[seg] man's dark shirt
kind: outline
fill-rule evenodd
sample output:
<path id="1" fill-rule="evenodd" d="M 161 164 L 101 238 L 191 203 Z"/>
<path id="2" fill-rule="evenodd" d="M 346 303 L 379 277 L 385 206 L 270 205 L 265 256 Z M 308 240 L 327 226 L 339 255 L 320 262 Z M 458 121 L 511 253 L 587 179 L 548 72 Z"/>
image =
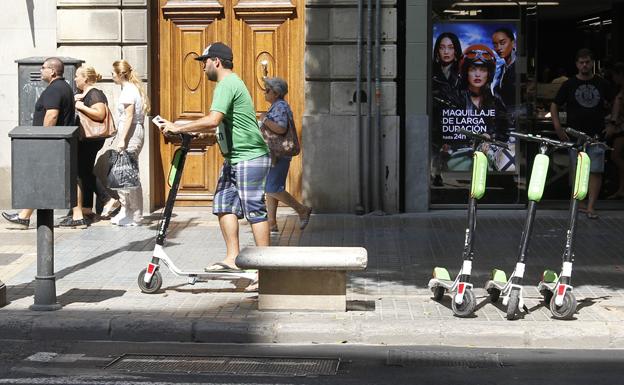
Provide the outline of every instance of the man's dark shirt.
<path id="1" fill-rule="evenodd" d="M 591 80 L 581 80 L 576 77 L 571 78 L 564 82 L 558 92 L 554 100 L 555 104 L 560 107 L 566 105 L 567 118 L 566 125 L 574 129 L 582 131 L 592 136 L 601 134 L 605 127 L 604 119 L 608 111 L 608 103 L 612 98 L 612 92 L 608 82 L 598 76 L 594 76 Z"/>
<path id="2" fill-rule="evenodd" d="M 75 124 L 75 113 L 73 91 L 63 77 L 56 79 L 49 84 L 39 97 L 35 104 L 35 110 L 33 116 L 33 126 L 43 126 L 46 110 L 55 109 L 59 110 L 58 118 L 55 125 L 60 126 L 71 126 Z"/>

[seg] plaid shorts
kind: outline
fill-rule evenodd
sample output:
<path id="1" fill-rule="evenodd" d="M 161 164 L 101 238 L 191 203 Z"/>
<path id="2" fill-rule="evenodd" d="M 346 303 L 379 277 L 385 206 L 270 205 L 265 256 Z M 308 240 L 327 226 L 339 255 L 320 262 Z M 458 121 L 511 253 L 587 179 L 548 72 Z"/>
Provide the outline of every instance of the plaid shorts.
<path id="1" fill-rule="evenodd" d="M 267 214 L 264 196 L 266 179 L 268 173 L 271 165 L 271 161 L 269 155 L 264 155 L 257 158 L 240 162 L 235 165 L 230 164 L 226 159 L 221 170 L 213 202 L 213 214 L 217 215 L 222 214 L 234 214 L 241 220 L 244 216 L 251 224 L 262 222 L 267 220 Z"/>

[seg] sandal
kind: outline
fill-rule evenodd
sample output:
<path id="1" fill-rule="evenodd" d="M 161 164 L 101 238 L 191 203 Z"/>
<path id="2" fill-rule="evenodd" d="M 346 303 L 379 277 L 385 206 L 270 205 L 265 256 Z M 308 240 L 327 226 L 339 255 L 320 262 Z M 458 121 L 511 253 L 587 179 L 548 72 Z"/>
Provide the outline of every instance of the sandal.
<path id="1" fill-rule="evenodd" d="M 222 262 L 218 262 L 204 268 L 205 273 L 206 272 L 240 272 L 243 271 L 237 268 L 238 267 L 233 267 L 226 264 Z"/>
<path id="2" fill-rule="evenodd" d="M 244 292 L 258 292 L 258 281 L 256 280 L 254 281 L 244 289 Z"/>
<path id="3" fill-rule="evenodd" d="M 595 212 L 591 212 L 589 211 L 586 213 L 587 217 L 587 218 L 592 219 L 598 219 L 599 217 Z"/>
<path id="4" fill-rule="evenodd" d="M 117 212 L 120 208 L 121 204 L 118 200 L 114 200 L 110 205 L 107 204 L 103 209 L 101 215 L 100 213 L 100 218 L 104 220 L 106 220 L 112 218 Z"/>
<path id="5" fill-rule="evenodd" d="M 300 230 L 304 230 L 307 225 L 308 225 L 312 211 L 312 208 L 308 206 L 307 211 L 303 218 L 301 217 L 299 218 Z"/>

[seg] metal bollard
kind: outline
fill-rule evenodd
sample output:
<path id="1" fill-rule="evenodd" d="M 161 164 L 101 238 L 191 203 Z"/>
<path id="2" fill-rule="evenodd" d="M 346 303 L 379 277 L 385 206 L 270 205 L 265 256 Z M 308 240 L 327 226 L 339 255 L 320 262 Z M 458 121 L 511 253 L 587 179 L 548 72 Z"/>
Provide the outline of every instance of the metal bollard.
<path id="1" fill-rule="evenodd" d="M 37 274 L 35 277 L 35 283 L 34 304 L 30 306 L 30 310 L 41 311 L 51 311 L 60 309 L 61 305 L 57 303 L 54 268 L 54 249 L 53 210 L 47 209 L 39 209 L 37 212 Z"/>

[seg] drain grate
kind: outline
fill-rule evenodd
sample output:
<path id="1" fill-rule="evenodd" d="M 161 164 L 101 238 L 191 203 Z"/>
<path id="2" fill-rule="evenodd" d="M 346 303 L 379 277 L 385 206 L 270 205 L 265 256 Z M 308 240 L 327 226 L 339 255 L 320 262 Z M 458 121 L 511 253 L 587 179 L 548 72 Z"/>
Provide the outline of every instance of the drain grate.
<path id="1" fill-rule="evenodd" d="M 392 366 L 416 366 L 439 367 L 459 367 L 484 368 L 501 367 L 503 365 L 498 354 L 488 353 L 455 352 L 437 351 L 416 351 L 394 350 L 389 350 L 386 364 Z"/>
<path id="2" fill-rule="evenodd" d="M 340 359 L 312 358 L 258 357 L 230 356 L 202 356 L 180 355 L 149 355 L 125 354 L 109 364 L 106 369 L 122 370 L 134 372 L 162 372 L 173 373 L 177 372 L 243 375 L 299 376 L 336 375 L 340 363 Z"/>

